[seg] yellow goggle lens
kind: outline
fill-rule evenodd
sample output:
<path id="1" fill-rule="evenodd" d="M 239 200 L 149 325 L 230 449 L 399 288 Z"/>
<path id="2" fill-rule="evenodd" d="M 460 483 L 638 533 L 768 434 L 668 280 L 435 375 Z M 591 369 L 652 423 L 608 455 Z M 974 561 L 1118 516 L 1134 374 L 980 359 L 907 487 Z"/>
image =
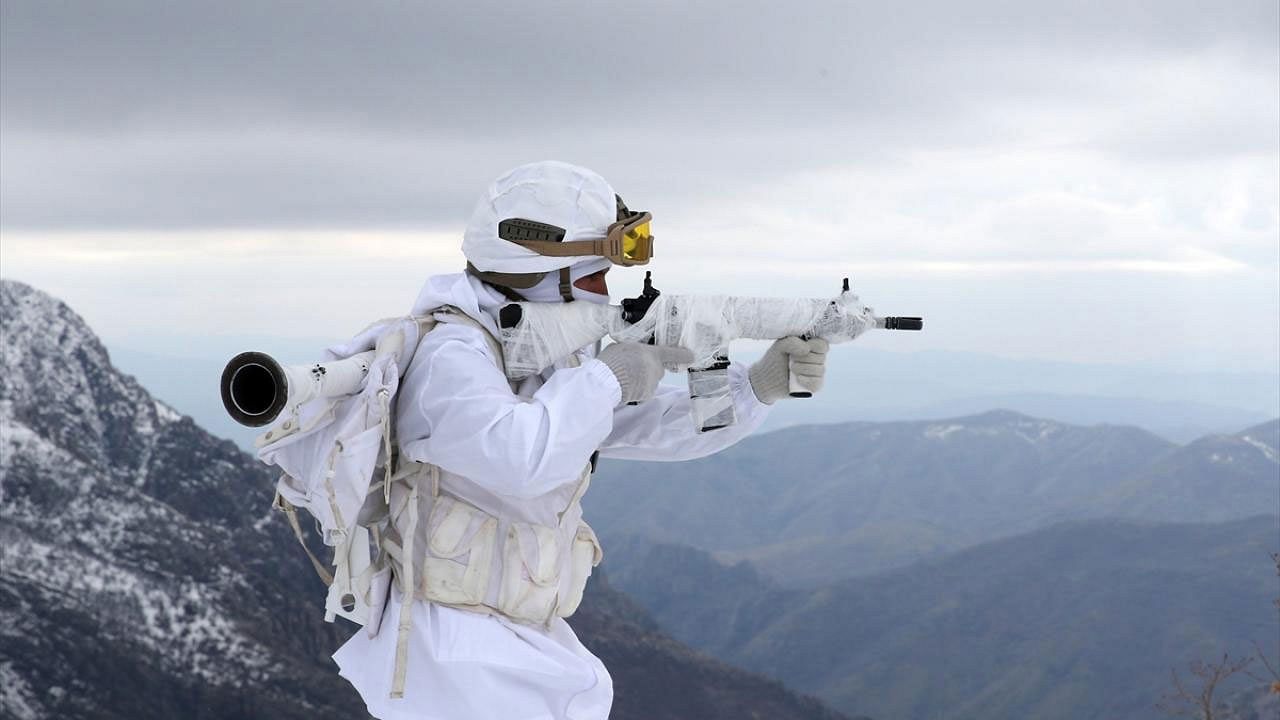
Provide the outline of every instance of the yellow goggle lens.
<path id="1" fill-rule="evenodd" d="M 622 243 L 623 255 L 629 259 L 633 258 L 636 250 L 642 239 L 647 241 L 651 238 L 650 225 L 649 221 L 629 229 L 625 232 Z"/>

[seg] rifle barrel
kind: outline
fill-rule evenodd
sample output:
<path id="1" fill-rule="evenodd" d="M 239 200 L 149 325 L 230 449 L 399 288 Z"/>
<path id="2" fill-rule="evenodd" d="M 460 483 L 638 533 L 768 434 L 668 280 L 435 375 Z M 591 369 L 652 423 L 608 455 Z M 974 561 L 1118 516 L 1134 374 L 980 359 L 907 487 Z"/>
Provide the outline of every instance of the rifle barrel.
<path id="1" fill-rule="evenodd" d="M 882 318 L 879 324 L 883 329 L 898 330 L 907 330 L 918 331 L 923 329 L 923 319 L 919 317 L 891 316 Z"/>

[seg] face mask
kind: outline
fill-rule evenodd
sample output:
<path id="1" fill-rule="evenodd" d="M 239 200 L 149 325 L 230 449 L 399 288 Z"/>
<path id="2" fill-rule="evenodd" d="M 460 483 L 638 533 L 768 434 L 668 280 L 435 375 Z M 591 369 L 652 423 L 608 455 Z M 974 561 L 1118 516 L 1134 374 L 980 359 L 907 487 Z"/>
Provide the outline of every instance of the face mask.
<path id="1" fill-rule="evenodd" d="M 571 292 L 575 300 L 589 302 L 599 304 L 606 304 L 610 301 L 610 296 L 590 292 L 574 287 Z"/>
<path id="2" fill-rule="evenodd" d="M 559 287 L 559 271 L 553 271 L 548 273 L 537 284 L 529 288 L 516 291 L 524 298 L 533 302 L 562 302 Z M 581 278 L 608 268 L 612 264 L 607 258 L 593 258 L 576 264 L 570 267 L 571 282 L 576 282 Z M 581 301 L 601 304 L 608 303 L 610 299 L 609 295 L 588 292 L 574 285 L 571 289 L 572 297 L 577 301 Z"/>

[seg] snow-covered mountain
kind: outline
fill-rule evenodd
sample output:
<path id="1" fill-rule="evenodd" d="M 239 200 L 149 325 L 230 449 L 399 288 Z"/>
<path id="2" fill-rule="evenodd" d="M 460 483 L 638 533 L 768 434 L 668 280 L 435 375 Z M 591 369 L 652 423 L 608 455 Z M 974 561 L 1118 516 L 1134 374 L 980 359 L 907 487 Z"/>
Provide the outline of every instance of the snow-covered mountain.
<path id="1" fill-rule="evenodd" d="M 3 371 L 0 375 L 0 545 L 3 555 L 0 601 L 0 705 L 17 717 L 307 717 L 342 710 L 359 717 L 361 706 L 346 688 L 333 682 L 323 654 L 340 641 L 338 628 L 322 623 L 312 601 L 324 586 L 298 569 L 290 534 L 269 516 L 271 474 L 227 441 L 214 439 L 112 368 L 104 347 L 73 311 L 54 299 L 19 283 L 2 282 Z"/>
<path id="2" fill-rule="evenodd" d="M 148 394 L 134 379 L 115 371 L 102 344 L 75 313 L 58 300 L 17 282 L 0 281 L 0 341 L 3 345 L 0 390 L 0 718 L 274 718 L 364 718 L 363 705 L 328 659 L 350 629 L 321 621 L 323 589 L 284 523 L 270 514 L 273 475 L 229 441 L 216 439 Z M 657 632 L 652 621 L 604 583 L 593 582 L 589 601 L 574 620 L 587 646 L 596 648 L 615 675 L 615 718 L 737 718 L 756 711 L 767 717 L 833 719 L 840 716 L 769 681 L 700 656 Z"/>

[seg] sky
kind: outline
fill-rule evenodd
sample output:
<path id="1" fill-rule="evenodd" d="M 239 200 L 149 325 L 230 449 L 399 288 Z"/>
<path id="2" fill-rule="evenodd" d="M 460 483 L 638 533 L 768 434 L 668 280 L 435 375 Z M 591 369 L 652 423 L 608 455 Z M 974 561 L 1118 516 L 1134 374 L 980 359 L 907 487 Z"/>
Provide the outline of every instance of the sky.
<path id="1" fill-rule="evenodd" d="M 608 179 L 632 207 L 654 213 L 654 283 L 665 292 L 834 296 L 844 275 L 881 314 L 923 315 L 925 333 L 884 333 L 858 341 L 884 349 L 980 352 L 1008 357 L 1190 369 L 1276 372 L 1280 365 L 1280 19 L 1277 2 L 1160 2 L 642 3 L 4 2 L 0 8 L 0 276 L 30 283 L 68 301 L 109 342 L 147 352 L 176 353 L 209 336 L 337 339 L 377 318 L 406 312 L 426 276 L 461 270 L 460 234 L 476 200 L 492 178 L 525 161 L 560 159 L 593 168 Z M 641 272 L 618 268 L 609 275 L 615 298 L 638 292 Z"/>

